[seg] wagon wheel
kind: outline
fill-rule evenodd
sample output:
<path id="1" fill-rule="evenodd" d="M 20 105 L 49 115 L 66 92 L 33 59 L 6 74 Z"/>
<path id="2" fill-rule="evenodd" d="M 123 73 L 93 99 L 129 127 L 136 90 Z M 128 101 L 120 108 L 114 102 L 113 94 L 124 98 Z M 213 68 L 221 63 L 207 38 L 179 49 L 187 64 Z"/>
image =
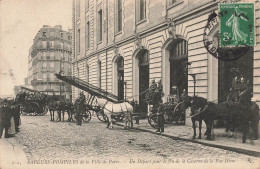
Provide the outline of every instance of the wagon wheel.
<path id="1" fill-rule="evenodd" d="M 102 122 L 107 122 L 107 117 L 104 115 L 103 110 L 100 112 L 96 112 L 97 118 Z"/>
<path id="2" fill-rule="evenodd" d="M 47 106 L 43 106 L 43 113 L 42 111 L 41 115 L 45 115 L 48 111 L 48 107 Z"/>
<path id="3" fill-rule="evenodd" d="M 182 109 L 182 104 L 184 103 L 180 102 L 182 103 L 178 103 L 174 109 L 173 115 L 173 119 L 176 123 L 177 124 L 184 124 L 185 122 L 185 110 Z"/>
<path id="4" fill-rule="evenodd" d="M 84 112 L 82 116 L 82 120 L 85 122 L 89 122 L 91 119 L 91 112 L 88 110 L 85 111 L 87 112 Z"/>
<path id="5" fill-rule="evenodd" d="M 172 110 L 166 108 L 164 111 L 164 114 L 163 114 L 165 121 L 166 124 L 171 124 L 174 120 L 173 116 L 171 115 L 173 114 L 172 111 Z"/>
<path id="6" fill-rule="evenodd" d="M 148 121 L 150 125 L 154 128 L 158 128 L 158 116 L 155 114 L 150 114 L 148 117 Z"/>
<path id="7" fill-rule="evenodd" d="M 33 115 L 37 115 L 41 113 L 41 110 L 38 103 L 34 102 L 31 103 L 31 104 Z"/>

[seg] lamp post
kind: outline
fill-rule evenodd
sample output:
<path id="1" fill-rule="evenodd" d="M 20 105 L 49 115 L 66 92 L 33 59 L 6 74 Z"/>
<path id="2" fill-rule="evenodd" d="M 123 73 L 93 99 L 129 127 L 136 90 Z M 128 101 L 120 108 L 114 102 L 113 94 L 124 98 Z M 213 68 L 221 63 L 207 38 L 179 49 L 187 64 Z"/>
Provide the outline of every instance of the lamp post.
<path id="1" fill-rule="evenodd" d="M 190 75 L 193 79 L 194 88 L 193 92 L 193 96 L 195 96 L 196 82 L 196 74 L 191 72 L 191 66 L 192 62 L 188 62 L 186 63 L 188 75 Z"/>

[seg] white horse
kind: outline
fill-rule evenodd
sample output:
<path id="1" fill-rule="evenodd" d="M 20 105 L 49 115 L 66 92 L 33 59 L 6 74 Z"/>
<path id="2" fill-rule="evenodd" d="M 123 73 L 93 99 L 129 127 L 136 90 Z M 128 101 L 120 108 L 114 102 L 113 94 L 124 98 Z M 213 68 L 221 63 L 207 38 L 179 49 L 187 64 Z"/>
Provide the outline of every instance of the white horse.
<path id="1" fill-rule="evenodd" d="M 119 103 L 113 103 L 102 98 L 97 98 L 97 102 L 101 108 L 102 109 L 104 110 L 104 115 L 106 115 L 108 119 L 108 126 L 106 126 L 110 129 L 113 129 L 112 119 L 112 115 L 115 116 L 122 116 L 123 113 L 125 119 L 124 128 L 125 129 L 129 127 L 132 127 L 132 120 L 133 108 L 131 104 L 127 102 Z"/>

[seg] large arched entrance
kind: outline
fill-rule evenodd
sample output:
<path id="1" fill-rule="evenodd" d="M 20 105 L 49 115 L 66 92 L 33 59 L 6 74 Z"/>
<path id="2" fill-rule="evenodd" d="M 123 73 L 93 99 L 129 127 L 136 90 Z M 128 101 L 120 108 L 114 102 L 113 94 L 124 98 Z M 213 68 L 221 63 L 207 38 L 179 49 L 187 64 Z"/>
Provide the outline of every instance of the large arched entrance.
<path id="1" fill-rule="evenodd" d="M 123 100 L 124 98 L 124 58 L 122 56 L 118 55 L 117 55 L 113 58 L 112 63 L 112 92 L 113 94 L 118 96 L 119 100 Z"/>
<path id="2" fill-rule="evenodd" d="M 218 101 L 219 103 L 223 102 L 227 100 L 227 96 L 232 86 L 232 78 L 233 80 L 235 74 L 230 71 L 231 68 L 237 68 L 240 73 L 246 80 L 249 80 L 249 86 L 252 90 L 253 86 L 253 58 L 254 52 L 253 48 L 254 47 L 250 48 L 248 52 L 237 60 L 229 61 L 223 61 L 219 60 L 218 65 L 218 73 L 219 71 L 218 77 L 219 79 L 218 84 L 219 88 L 218 93 Z"/>
<path id="3" fill-rule="evenodd" d="M 121 57 L 117 60 L 117 77 L 118 81 L 117 79 L 118 92 L 117 95 L 118 93 L 118 98 L 119 100 L 123 100 L 124 98 L 124 59 L 125 58 Z"/>
<path id="4" fill-rule="evenodd" d="M 176 39 L 167 41 L 163 47 L 162 71 L 162 83 L 164 87 L 164 91 L 165 95 L 163 99 L 165 101 L 166 101 L 168 96 L 173 94 L 177 93 L 173 91 L 173 87 L 177 88 L 178 90 L 178 94 L 181 95 L 185 89 L 186 93 L 188 89 L 188 77 L 186 69 L 188 60 L 188 44 L 186 40 L 182 38 L 181 38 Z"/>
<path id="5" fill-rule="evenodd" d="M 170 52 L 170 59 L 169 57 L 170 65 L 170 93 L 171 95 L 174 94 L 172 89 L 175 85 L 177 88 L 179 96 L 180 95 L 185 91 L 187 92 L 188 86 L 188 76 L 186 71 L 187 61 L 188 63 L 188 58 L 187 51 L 188 53 L 187 46 L 187 41 L 183 39 L 178 39 L 172 44 L 169 50 Z"/>
<path id="6" fill-rule="evenodd" d="M 140 109 L 142 113 L 141 116 L 146 118 L 148 110 L 148 106 L 146 102 L 145 101 L 145 95 L 143 92 L 149 88 L 149 55 L 148 50 L 144 49 L 143 49 L 136 51 L 136 54 L 134 54 L 133 63 L 133 93 L 136 97 L 133 98 L 139 102 Z"/>

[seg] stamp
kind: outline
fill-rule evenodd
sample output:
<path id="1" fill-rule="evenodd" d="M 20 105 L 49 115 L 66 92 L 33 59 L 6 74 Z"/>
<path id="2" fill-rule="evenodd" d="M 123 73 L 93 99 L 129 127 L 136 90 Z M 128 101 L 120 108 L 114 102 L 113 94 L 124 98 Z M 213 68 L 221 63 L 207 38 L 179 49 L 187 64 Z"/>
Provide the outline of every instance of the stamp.
<path id="1" fill-rule="evenodd" d="M 220 31 L 220 46 L 223 47 L 234 47 L 253 46 L 255 45 L 254 14 L 254 3 L 220 3 L 219 6 Z"/>
<path id="2" fill-rule="evenodd" d="M 253 47 L 245 44 L 233 46 L 231 47 L 225 46 L 227 47 L 222 47 L 220 42 L 223 36 L 221 34 L 219 26 L 220 24 L 220 20 L 222 16 L 227 15 L 224 13 L 228 13 L 228 11 L 224 11 L 220 14 L 217 10 L 209 15 L 207 23 L 204 29 L 203 39 L 204 45 L 204 46 L 211 55 L 216 58 L 222 61 L 231 61 L 236 60 L 245 55 L 249 50 L 249 49 Z"/>

